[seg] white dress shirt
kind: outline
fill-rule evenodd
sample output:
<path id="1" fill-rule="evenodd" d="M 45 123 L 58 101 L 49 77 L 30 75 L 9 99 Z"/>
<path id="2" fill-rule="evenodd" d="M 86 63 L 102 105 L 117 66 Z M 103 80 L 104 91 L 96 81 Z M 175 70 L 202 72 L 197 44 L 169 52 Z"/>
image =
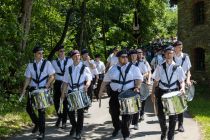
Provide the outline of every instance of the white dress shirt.
<path id="1" fill-rule="evenodd" d="M 104 62 L 100 61 L 99 62 L 95 61 L 94 62 L 95 66 L 96 64 L 96 68 L 98 72 L 98 74 L 104 74 L 105 72 L 105 66 Z"/>
<path id="2" fill-rule="evenodd" d="M 64 59 L 60 59 L 60 58 L 57 59 L 52 61 L 52 64 L 55 70 L 56 74 L 55 79 L 58 80 L 62 81 L 63 80 L 63 76 L 59 75 L 58 73 L 62 74 L 62 71 L 65 72 L 65 68 L 71 66 L 73 64 L 73 60 L 71 58 L 67 58 L 66 57 Z M 61 70 L 59 67 L 57 63 L 57 61 L 59 61 L 61 65 Z M 64 63 L 66 60 L 67 59 L 67 62 L 65 67 L 64 68 Z"/>
<path id="3" fill-rule="evenodd" d="M 71 73 L 72 79 L 74 81 L 71 81 L 71 78 L 69 72 L 69 67 L 66 67 L 66 69 L 64 75 L 63 82 L 64 82 L 70 85 L 69 88 L 70 90 L 74 90 L 70 87 L 72 86 L 72 82 L 73 84 L 77 84 L 78 82 L 79 77 L 80 73 L 80 69 L 81 69 L 83 64 L 81 61 L 79 64 L 75 66 L 74 63 L 72 66 L 71 64 L 72 70 L 72 75 Z M 90 70 L 88 67 L 85 67 L 84 71 L 81 75 L 79 82 L 79 84 L 84 82 L 85 81 L 92 80 L 92 78 Z M 84 84 L 80 86 L 79 89 L 84 89 Z"/>
<path id="4" fill-rule="evenodd" d="M 152 77 L 154 79 L 157 81 L 160 81 L 160 80 L 164 83 L 168 84 L 167 78 L 165 72 L 165 71 L 162 64 L 160 65 L 158 65 L 153 74 Z M 184 81 L 186 77 L 184 72 L 181 66 L 179 66 L 174 72 L 170 82 L 169 84 L 171 84 L 177 81 L 182 82 Z M 171 76 L 173 71 L 173 68 L 175 64 L 174 60 L 170 65 L 166 63 L 166 70 L 169 80 Z M 159 82 L 159 87 L 162 89 L 169 89 L 169 88 L 164 86 L 161 82 Z M 173 89 L 178 88 L 177 84 L 173 85 L 170 89 Z M 165 64 L 165 61 L 164 62 Z"/>
<path id="5" fill-rule="evenodd" d="M 121 69 L 123 77 L 125 77 L 125 71 L 127 67 L 129 64 L 128 62 L 126 65 L 122 66 L 120 66 L 120 64 L 115 65 L 111 67 L 105 75 L 104 80 L 102 81 L 106 82 L 110 82 L 111 89 L 114 91 L 122 92 L 121 91 L 121 90 L 124 91 L 129 89 L 134 88 L 135 84 L 134 86 L 134 81 L 133 81 L 129 83 L 124 85 L 124 86 L 122 84 L 112 82 L 112 80 L 119 80 L 119 76 L 120 77 L 120 81 L 123 82 L 122 76 L 120 74 L 119 70 L 117 68 L 118 65 Z M 139 69 L 139 68 L 134 65 L 133 64 L 127 74 L 126 80 L 124 81 L 135 80 L 139 80 L 143 81 L 143 77 Z M 122 90 L 122 85 L 123 87 L 123 88 Z"/>
<path id="6" fill-rule="evenodd" d="M 108 61 L 110 63 L 110 67 L 114 65 L 118 64 L 118 56 L 117 58 L 115 54 L 114 56 L 113 52 L 112 55 L 111 53 L 107 59 L 107 63 Z"/>
<path id="7" fill-rule="evenodd" d="M 89 67 L 90 70 L 92 75 L 92 78 L 96 78 L 94 77 L 99 74 L 97 70 L 96 66 L 94 62 L 94 60 L 90 60 L 90 63 L 94 65 L 95 68 L 94 69 L 90 67 L 90 65 L 88 61 L 83 61 L 83 64 L 88 67 Z"/>
<path id="8" fill-rule="evenodd" d="M 37 68 L 37 72 L 38 76 L 40 73 L 40 69 L 43 62 L 43 60 L 42 60 L 37 63 L 36 62 L 34 59 L 34 63 L 29 63 L 27 67 L 24 76 L 25 74 L 25 77 L 29 78 L 36 79 L 36 72 L 35 72 L 33 64 L 36 63 Z M 46 63 L 42 73 L 41 73 L 40 77 L 39 81 L 40 80 L 46 76 L 49 76 L 54 74 L 55 72 L 55 71 L 50 61 L 46 61 Z M 39 85 L 32 80 L 31 81 L 29 85 L 32 87 L 33 87 L 37 88 L 46 86 L 47 81 L 47 77 L 46 79 L 39 83 Z"/>
<path id="9" fill-rule="evenodd" d="M 164 61 L 164 59 L 161 54 L 159 54 L 154 57 L 153 58 L 150 64 L 152 65 L 155 70 L 158 64 L 159 65 L 163 63 Z"/>
<path id="10" fill-rule="evenodd" d="M 180 56 L 176 56 L 175 54 L 174 59 L 176 64 L 182 66 L 183 69 L 185 73 L 186 74 L 189 69 L 190 71 L 191 65 L 191 64 L 189 56 L 187 55 L 183 63 L 183 65 L 180 64 L 182 64 L 182 60 L 184 56 L 184 52 L 183 54 L 182 52 Z"/>

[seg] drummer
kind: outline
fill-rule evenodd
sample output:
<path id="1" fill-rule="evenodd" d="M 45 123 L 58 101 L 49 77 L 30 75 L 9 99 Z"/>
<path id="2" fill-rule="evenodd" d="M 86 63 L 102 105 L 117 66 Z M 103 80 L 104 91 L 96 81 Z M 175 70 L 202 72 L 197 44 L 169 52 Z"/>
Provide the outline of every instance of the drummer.
<path id="1" fill-rule="evenodd" d="M 168 135 L 165 133 L 167 133 L 166 117 L 163 110 L 163 105 L 161 100 L 161 96 L 164 94 L 174 91 L 178 91 L 179 89 L 178 81 L 180 84 L 180 90 L 182 93 L 185 92 L 185 81 L 184 83 L 185 78 L 185 74 L 181 66 L 176 65 L 174 61 L 173 60 L 174 52 L 174 48 L 171 46 L 169 46 L 165 48 L 164 53 L 166 60 L 160 65 L 158 65 L 154 72 L 152 78 L 153 76 L 154 82 L 151 97 L 152 102 L 155 103 L 157 100 L 158 112 L 158 117 L 161 129 L 161 140 L 165 140 L 167 135 L 168 139 L 169 140 L 174 140 L 174 133 L 176 122 L 176 115 L 170 115 L 169 118 L 169 128 Z M 156 87 L 157 87 L 159 88 L 158 93 L 157 91 L 155 96 L 154 92 Z"/>
<path id="2" fill-rule="evenodd" d="M 72 66 L 66 68 L 64 75 L 63 81 L 62 92 L 62 99 L 66 98 L 65 97 L 65 93 L 67 93 L 67 88 L 69 84 L 70 91 L 69 89 L 68 94 L 74 90 L 84 90 L 86 94 L 91 83 L 92 78 L 91 74 L 90 69 L 83 64 L 80 60 L 80 53 L 78 50 L 74 50 L 73 52 L 72 50 L 71 56 L 73 60 L 73 65 L 70 65 Z M 75 132 L 76 134 L 76 139 L 81 139 L 81 134 L 83 129 L 84 115 L 84 110 L 83 108 L 77 110 L 77 114 L 76 111 L 71 111 L 69 112 L 70 120 L 72 127 L 70 131 L 70 136 L 75 136 Z M 76 122 L 75 114 L 76 113 L 77 115 L 77 120 Z M 72 70 L 71 75 L 70 73 L 70 69 Z"/>
<path id="3" fill-rule="evenodd" d="M 84 49 L 81 51 L 82 59 L 83 64 L 89 68 L 91 72 L 92 76 L 92 80 L 90 85 L 88 89 L 88 95 L 90 98 L 90 99 L 92 103 L 94 92 L 94 91 L 93 87 L 97 85 L 99 77 L 98 76 L 99 73 L 98 72 L 96 66 L 93 59 L 92 61 L 89 55 L 88 50 Z M 88 108 L 90 107 L 86 107 L 84 111 L 87 113 L 88 112 Z"/>
<path id="4" fill-rule="evenodd" d="M 139 92 L 140 90 L 141 82 L 143 81 L 143 77 L 138 68 L 131 63 L 128 62 L 128 55 L 126 50 L 122 50 L 118 52 L 116 56 L 117 56 L 119 61 L 117 65 L 115 65 L 109 69 L 107 73 L 106 73 L 100 89 L 99 95 L 100 99 L 106 86 L 109 84 L 111 88 L 110 98 L 109 105 L 109 110 L 114 128 L 114 130 L 112 134 L 113 137 L 117 136 L 120 128 L 124 139 L 127 140 L 131 138 L 129 138 L 130 134 L 129 127 L 131 119 L 131 115 L 122 115 L 122 123 L 120 120 L 120 105 L 118 99 L 118 95 L 123 91 L 129 90 L 130 89 L 136 91 L 134 92 Z M 124 72 L 129 71 L 126 73 Z"/>
<path id="5" fill-rule="evenodd" d="M 143 61 L 137 61 L 137 51 L 135 50 L 130 50 L 129 53 L 131 63 L 132 63 L 139 68 L 140 72 L 143 76 L 144 78 L 148 75 L 148 71 L 149 71 L 146 65 Z M 140 128 L 138 126 L 139 114 L 140 116 L 139 112 L 133 115 L 133 117 L 132 124 L 134 125 L 134 129 L 137 130 Z M 142 103 L 140 112 L 141 114 L 141 118 L 143 118 L 144 111 L 145 101 L 140 102 Z"/>
<path id="6" fill-rule="evenodd" d="M 150 85 L 151 83 L 151 68 L 148 62 L 145 58 L 143 50 L 139 48 L 138 50 L 137 48 L 138 60 L 140 64 L 140 67 L 142 67 L 142 65 L 146 66 L 146 73 L 144 73 L 144 83 L 147 83 L 145 84 Z M 143 121 L 144 119 L 144 115 L 146 100 L 143 100 L 142 103 L 142 105 L 140 113 L 140 119 L 138 120 Z"/>
<path id="7" fill-rule="evenodd" d="M 57 114 L 58 118 L 55 125 L 57 127 L 61 126 L 60 125 L 61 120 L 62 122 L 62 127 L 60 128 L 66 128 L 67 114 L 67 101 L 65 98 L 64 104 L 63 113 L 58 113 L 59 106 L 60 106 L 61 88 L 63 78 L 65 70 L 65 67 L 68 67 L 73 64 L 73 63 L 72 59 L 65 56 L 65 50 L 63 45 L 60 45 L 57 52 L 58 52 L 58 58 L 52 61 L 52 64 L 56 72 L 55 78 L 54 89 L 54 97 L 53 95 L 55 109 Z"/>
<path id="8" fill-rule="evenodd" d="M 35 46 L 33 50 L 34 56 L 34 62 L 28 64 L 27 68 L 26 69 L 25 76 L 26 78 L 23 89 L 22 94 L 23 96 L 26 92 L 27 87 L 29 90 L 29 92 L 31 92 L 36 89 L 47 88 L 47 89 L 50 88 L 51 83 L 53 82 L 54 78 L 55 71 L 51 63 L 43 58 L 43 48 L 39 46 Z M 29 94 L 28 96 L 27 105 L 26 110 L 30 117 L 32 121 L 35 125 L 32 131 L 32 133 L 36 133 L 39 129 L 39 132 L 38 139 L 44 139 L 45 135 L 45 109 L 38 109 L 38 116 L 36 115 L 32 105 L 32 100 Z"/>
<path id="9" fill-rule="evenodd" d="M 191 65 L 190 59 L 188 55 L 188 54 L 182 52 L 183 48 L 183 45 L 181 41 L 176 41 L 173 45 L 175 49 L 175 54 L 173 59 L 176 64 L 181 66 L 182 67 L 184 72 L 186 76 L 186 80 L 185 80 L 187 85 L 190 86 L 191 86 L 191 82 L 190 79 L 191 75 L 190 71 Z M 178 115 L 178 131 L 180 132 L 184 132 L 183 121 L 184 120 L 183 113 L 182 113 Z"/>

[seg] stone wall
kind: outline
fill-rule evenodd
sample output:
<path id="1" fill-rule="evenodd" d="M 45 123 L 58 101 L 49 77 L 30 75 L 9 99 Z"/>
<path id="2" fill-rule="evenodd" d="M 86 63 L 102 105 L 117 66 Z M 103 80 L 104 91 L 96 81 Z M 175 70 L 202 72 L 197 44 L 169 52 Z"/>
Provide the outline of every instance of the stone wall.
<path id="1" fill-rule="evenodd" d="M 210 0 L 179 0 L 178 3 L 178 36 L 179 40 L 183 41 L 184 47 L 184 51 L 188 53 L 190 55 L 192 66 L 193 66 L 191 70 L 192 72 L 192 77 L 200 82 L 204 82 L 209 81 L 209 85 L 210 83 Z M 200 25 L 195 25 L 194 22 L 193 10 L 194 4 L 199 1 L 204 1 L 205 5 L 204 7 L 205 11 L 205 20 L 204 24 Z M 203 48 L 205 51 L 205 71 L 197 71 L 195 68 L 196 59 L 195 57 L 196 51 L 195 53 L 195 48 Z"/>

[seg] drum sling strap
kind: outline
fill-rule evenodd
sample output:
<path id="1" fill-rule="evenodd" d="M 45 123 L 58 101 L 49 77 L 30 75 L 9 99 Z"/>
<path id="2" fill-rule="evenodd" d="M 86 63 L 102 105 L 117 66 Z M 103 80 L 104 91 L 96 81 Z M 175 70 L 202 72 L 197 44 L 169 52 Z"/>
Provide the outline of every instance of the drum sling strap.
<path id="1" fill-rule="evenodd" d="M 65 71 L 65 67 L 67 64 L 68 58 L 66 58 L 64 62 L 64 66 L 62 70 L 60 62 L 58 59 L 56 61 L 59 68 L 61 72 L 62 73 L 55 73 L 60 76 L 64 76 Z"/>
<path id="2" fill-rule="evenodd" d="M 77 83 L 73 83 L 72 72 L 72 66 L 69 67 L 69 74 L 71 79 L 72 85 L 69 84 L 69 85 L 72 89 L 72 90 L 76 88 L 80 89 L 78 88 L 86 82 L 84 81 L 80 83 L 79 84 L 81 76 L 83 73 L 86 66 L 84 65 L 83 64 L 80 70 L 80 73 Z"/>
<path id="3" fill-rule="evenodd" d="M 186 56 L 189 56 L 185 53 L 184 52 L 182 59 L 181 67 L 182 65 L 183 67 L 184 62 L 186 58 Z M 173 61 L 176 62 L 175 59 L 175 57 L 173 57 Z"/>
<path id="4" fill-rule="evenodd" d="M 171 81 L 171 80 L 175 71 L 176 71 L 177 67 L 179 67 L 179 65 L 174 65 L 173 68 L 172 75 L 171 73 L 170 79 L 169 79 L 166 69 L 166 62 L 162 64 L 163 68 L 165 72 L 168 83 L 165 83 L 160 80 L 160 83 L 164 86 L 170 89 L 170 87 L 171 87 L 176 84 L 178 84 L 178 81 L 176 81 L 171 84 L 170 85 Z"/>
<path id="5" fill-rule="evenodd" d="M 36 63 L 33 63 L 33 65 L 36 75 L 36 79 L 32 78 L 32 79 L 38 86 L 39 88 L 39 84 L 43 81 L 49 77 L 48 75 L 44 77 L 41 79 L 40 79 L 42 71 L 43 72 L 46 62 L 46 60 L 43 60 L 43 62 L 41 66 L 39 76 L 37 72 L 37 67 Z"/>
<path id="6" fill-rule="evenodd" d="M 117 68 L 118 69 L 120 73 L 119 78 L 119 80 L 112 80 L 110 81 L 114 83 L 122 84 L 122 86 L 121 91 L 123 89 L 124 85 L 125 85 L 135 80 L 132 80 L 126 81 L 127 73 L 128 73 L 130 69 L 133 64 L 131 63 L 130 62 L 125 71 L 125 76 L 123 76 L 121 69 L 118 65 Z M 122 76 L 123 81 L 120 80 L 121 78 Z"/>

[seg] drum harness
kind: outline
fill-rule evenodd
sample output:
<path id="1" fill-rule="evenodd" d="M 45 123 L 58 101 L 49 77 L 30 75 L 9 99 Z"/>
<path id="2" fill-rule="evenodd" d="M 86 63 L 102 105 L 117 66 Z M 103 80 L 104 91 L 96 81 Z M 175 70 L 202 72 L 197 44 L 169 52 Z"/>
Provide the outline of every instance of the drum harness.
<path id="1" fill-rule="evenodd" d="M 59 68 L 61 72 L 62 73 L 55 73 L 60 76 L 64 76 L 65 71 L 65 67 L 67 64 L 67 62 L 69 58 L 67 56 L 64 62 L 64 66 L 62 70 L 60 62 L 58 59 L 56 61 Z"/>
<path id="2" fill-rule="evenodd" d="M 32 79 L 38 86 L 38 88 L 42 88 L 44 87 L 39 87 L 39 84 L 43 81 L 49 77 L 48 75 L 44 77 L 40 80 L 41 74 L 43 72 L 45 65 L 47 61 L 48 60 L 43 60 L 40 70 L 39 76 L 37 71 L 37 67 L 36 63 L 33 63 L 33 67 L 36 74 L 36 79 L 32 78 Z M 32 99 L 31 96 L 30 91 L 29 94 L 29 98 Z M 31 99 L 30 102 L 32 103 Z"/>
<path id="3" fill-rule="evenodd" d="M 165 72 L 168 83 L 165 83 L 160 80 L 160 83 L 164 86 L 170 89 L 167 91 L 169 92 L 174 91 L 176 90 L 171 90 L 170 87 L 171 87 L 176 84 L 180 85 L 179 84 L 179 81 L 176 81 L 171 84 L 170 84 L 174 73 L 179 66 L 180 65 L 174 65 L 173 68 L 172 75 L 171 73 L 170 79 L 169 79 L 166 69 L 166 63 L 165 61 L 162 65 Z"/>
<path id="4" fill-rule="evenodd" d="M 131 63 L 130 62 L 125 71 L 125 76 L 123 76 L 121 69 L 121 67 L 119 66 L 117 66 L 117 70 L 118 69 L 120 73 L 119 76 L 119 80 L 111 80 L 111 82 L 115 83 L 122 84 L 122 87 L 120 91 L 122 91 L 124 86 L 125 85 L 129 83 L 135 81 L 133 80 L 126 81 L 126 78 L 128 73 L 130 69 L 133 64 Z M 123 80 L 122 82 L 121 80 L 121 76 Z"/>
<path id="5" fill-rule="evenodd" d="M 86 66 L 83 64 L 80 70 L 80 73 L 77 83 L 73 83 L 72 72 L 72 66 L 69 67 L 69 73 L 71 80 L 72 84 L 71 82 L 72 85 L 71 86 L 69 82 L 69 85 L 72 89 L 73 91 L 76 87 L 79 91 L 79 87 L 83 85 L 84 83 L 85 85 L 85 81 L 84 81 L 80 83 L 79 84 L 81 76 L 83 73 Z"/>

